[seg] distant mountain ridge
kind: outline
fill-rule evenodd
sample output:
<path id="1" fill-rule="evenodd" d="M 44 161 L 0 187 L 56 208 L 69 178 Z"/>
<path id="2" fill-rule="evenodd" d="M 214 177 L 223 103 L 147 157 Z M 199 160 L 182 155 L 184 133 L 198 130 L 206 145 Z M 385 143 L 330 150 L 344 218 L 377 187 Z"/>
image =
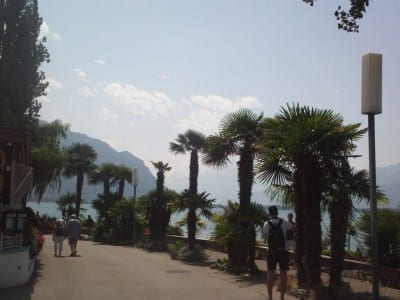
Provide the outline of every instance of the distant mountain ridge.
<path id="1" fill-rule="evenodd" d="M 396 208 L 400 208 L 400 163 L 385 167 L 377 167 L 377 185 L 384 191 L 386 195 L 390 200 L 390 206 Z"/>
<path id="2" fill-rule="evenodd" d="M 98 139 L 90 137 L 84 134 L 70 131 L 68 131 L 66 139 L 61 139 L 61 145 L 67 147 L 75 143 L 87 144 L 93 147 L 97 153 L 98 156 L 95 164 L 101 165 L 103 163 L 112 163 L 116 165 L 124 165 L 130 168 L 137 168 L 138 180 L 137 193 L 137 197 L 145 194 L 150 190 L 155 188 L 156 180 L 142 160 L 127 151 L 118 152 L 111 147 L 106 143 Z M 76 188 L 76 177 L 71 178 L 69 179 L 64 177 L 62 180 L 60 191 L 47 191 L 44 195 L 41 201 L 46 202 L 55 202 L 60 196 L 69 193 L 67 192 L 74 193 Z M 82 192 L 82 197 L 87 204 L 98 197 L 96 196 L 104 191 L 102 184 L 92 185 L 88 185 L 85 180 Z M 133 186 L 130 184 L 126 184 L 124 194 L 125 197 L 133 197 Z M 111 190 L 115 191 L 116 187 Z"/>

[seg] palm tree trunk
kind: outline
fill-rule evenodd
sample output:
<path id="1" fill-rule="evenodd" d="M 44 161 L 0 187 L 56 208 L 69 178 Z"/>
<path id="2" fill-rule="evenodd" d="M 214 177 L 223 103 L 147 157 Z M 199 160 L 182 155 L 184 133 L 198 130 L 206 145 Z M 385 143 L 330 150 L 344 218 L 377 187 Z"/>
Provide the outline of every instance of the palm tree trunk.
<path id="1" fill-rule="evenodd" d="M 321 240 L 321 218 L 320 203 L 320 199 L 314 191 L 310 200 L 310 205 L 308 205 L 309 218 L 306 222 L 308 223 L 307 230 L 309 232 L 307 244 L 308 259 L 307 264 L 307 268 L 309 272 L 310 285 L 310 289 L 315 291 L 318 295 L 319 288 L 320 290 L 321 281 L 320 277 L 321 273 L 321 253 L 322 249 Z"/>
<path id="2" fill-rule="evenodd" d="M 199 169 L 198 156 L 197 150 L 192 150 L 190 158 L 190 168 L 189 189 L 192 195 L 194 196 L 197 194 L 198 176 Z"/>
<path id="3" fill-rule="evenodd" d="M 248 265 L 247 267 L 250 273 L 250 274 L 254 274 L 258 273 L 259 270 L 255 262 L 256 250 L 256 232 L 253 224 L 250 229 L 251 238 L 250 242 L 251 242 L 249 249 L 248 260 Z"/>
<path id="4" fill-rule="evenodd" d="M 321 210 L 320 206 L 321 194 L 319 183 L 318 167 L 314 167 L 312 164 L 308 166 L 307 171 L 303 173 L 305 187 L 304 210 L 306 215 L 305 218 L 305 264 L 307 275 L 309 282 L 309 287 L 314 295 L 318 298 L 321 284 L 321 254 L 322 250 L 321 237 Z"/>
<path id="5" fill-rule="evenodd" d="M 118 183 L 118 199 L 122 199 L 123 198 L 124 190 L 125 182 L 124 180 L 120 180 Z"/>
<path id="6" fill-rule="evenodd" d="M 345 251 L 346 233 L 348 225 L 349 216 L 351 209 L 351 200 L 346 197 L 337 201 L 333 201 L 331 204 L 330 214 L 331 242 L 331 251 L 330 274 L 329 291 L 334 295 L 339 291 L 342 286 L 341 276 L 343 268 Z"/>
<path id="7" fill-rule="evenodd" d="M 243 236 L 238 242 L 238 254 L 239 256 L 237 262 L 239 264 L 232 267 L 239 269 L 247 269 L 250 267 L 255 265 L 254 258 L 249 258 L 250 248 L 252 244 L 251 239 L 252 236 L 251 233 L 252 226 L 248 220 L 243 220 L 243 217 L 247 217 L 251 199 L 252 187 L 254 179 L 253 166 L 254 160 L 254 156 L 253 152 L 249 149 L 244 149 L 241 155 L 238 164 L 238 171 L 239 193 L 239 211 L 241 220 L 240 223 L 241 231 Z"/>
<path id="8" fill-rule="evenodd" d="M 159 171 L 157 172 L 156 189 L 156 197 L 155 202 L 151 208 L 150 223 L 150 233 L 153 239 L 160 240 L 162 237 L 163 225 L 164 221 L 163 206 L 163 194 L 164 180 L 164 176 L 163 172 Z"/>
<path id="9" fill-rule="evenodd" d="M 188 238 L 188 247 L 190 251 L 194 250 L 195 243 L 196 225 L 197 220 L 196 219 L 196 215 L 194 210 L 193 209 L 189 209 L 187 217 Z"/>
<path id="10" fill-rule="evenodd" d="M 110 193 L 110 182 L 107 178 L 105 181 L 104 179 L 103 185 L 103 189 L 104 197 L 107 198 L 109 197 Z"/>
<path id="11" fill-rule="evenodd" d="M 318 178 L 318 167 L 304 160 L 303 168 L 295 172 L 295 207 L 297 216 L 296 220 L 298 229 L 297 240 L 297 251 L 298 279 L 299 285 L 311 290 L 313 294 L 318 296 L 321 283 L 320 274 L 321 276 L 321 214 L 320 205 L 321 193 Z"/>
<path id="12" fill-rule="evenodd" d="M 305 226 L 306 214 L 305 216 L 304 202 L 303 195 L 304 195 L 301 182 L 301 179 L 298 171 L 296 171 L 294 175 L 294 188 L 295 198 L 294 202 L 296 217 L 296 246 L 295 253 L 297 273 L 297 282 L 298 286 L 304 289 L 308 287 L 307 273 L 303 261 L 305 257 L 305 243 L 306 245 L 305 237 L 306 233 Z"/>
<path id="13" fill-rule="evenodd" d="M 244 150 L 242 154 L 238 163 L 238 173 L 239 193 L 239 197 L 240 213 L 243 217 L 247 211 L 250 204 L 252 191 L 252 187 L 254 180 L 253 166 L 254 160 L 254 155 L 250 150 L 246 151 Z"/>
<path id="14" fill-rule="evenodd" d="M 80 210 L 81 199 L 82 193 L 83 181 L 84 177 L 82 172 L 78 172 L 77 174 L 76 193 L 76 194 L 75 213 L 77 217 L 78 218 L 79 218 Z"/>

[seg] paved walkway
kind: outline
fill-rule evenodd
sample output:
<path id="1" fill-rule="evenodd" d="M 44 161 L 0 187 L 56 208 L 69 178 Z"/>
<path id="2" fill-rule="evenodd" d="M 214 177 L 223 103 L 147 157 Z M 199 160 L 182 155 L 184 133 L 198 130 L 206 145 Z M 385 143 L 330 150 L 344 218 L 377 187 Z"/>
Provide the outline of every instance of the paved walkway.
<path id="1" fill-rule="evenodd" d="M 243 277 L 229 275 L 212 269 L 207 266 L 193 265 L 170 259 L 169 255 L 165 253 L 151 253 L 131 247 L 114 246 L 97 244 L 87 241 L 80 241 L 78 245 L 78 255 L 74 257 L 68 257 L 70 250 L 65 247 L 62 257 L 54 257 L 53 253 L 51 237 L 47 235 L 44 248 L 38 259 L 38 267 L 31 281 L 22 287 L 7 289 L 0 289 L 0 300 L 38 300 L 71 299 L 75 300 L 108 299 L 116 299 L 177 300 L 181 299 L 200 300 L 224 299 L 237 300 L 257 300 L 266 299 L 266 289 L 264 280 L 253 280 Z M 286 299 L 290 300 L 295 298 L 287 296 Z M 273 299 L 279 299 L 277 293 Z"/>

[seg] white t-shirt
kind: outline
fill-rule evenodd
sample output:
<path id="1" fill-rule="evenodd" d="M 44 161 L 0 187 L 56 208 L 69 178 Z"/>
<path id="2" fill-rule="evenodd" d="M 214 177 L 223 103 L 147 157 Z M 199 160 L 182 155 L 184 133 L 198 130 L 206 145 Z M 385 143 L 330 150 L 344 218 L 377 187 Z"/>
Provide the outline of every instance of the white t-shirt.
<path id="1" fill-rule="evenodd" d="M 293 230 L 293 228 L 292 224 L 284 220 L 282 220 L 281 229 L 282 229 L 284 234 L 285 240 L 285 250 L 288 251 L 289 251 L 289 247 L 288 242 L 286 235 L 287 231 Z M 270 224 L 269 226 L 268 222 L 267 220 L 264 224 L 263 229 L 263 234 L 267 241 L 268 239 L 268 235 L 270 228 Z M 278 218 L 269 220 L 270 221 L 275 225 L 278 224 L 279 220 L 281 220 L 280 218 Z"/>

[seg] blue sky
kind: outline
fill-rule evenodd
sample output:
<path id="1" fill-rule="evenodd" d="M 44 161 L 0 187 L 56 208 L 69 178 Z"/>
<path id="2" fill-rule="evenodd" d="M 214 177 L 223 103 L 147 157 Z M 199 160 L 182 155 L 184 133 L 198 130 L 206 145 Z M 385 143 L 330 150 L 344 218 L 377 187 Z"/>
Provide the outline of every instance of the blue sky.
<path id="1" fill-rule="evenodd" d="M 399 74 L 400 60 L 400 0 L 372 1 L 364 19 L 360 23 L 360 34 L 338 31 L 333 13 L 339 4 L 347 8 L 347 1 L 317 1 L 313 8 L 298 0 L 112 0 L 39 0 L 39 11 L 43 18 L 42 35 L 46 36 L 51 62 L 43 66 L 50 85 L 47 96 L 42 98 L 41 117 L 49 122 L 57 118 L 71 124 L 71 129 L 105 141 L 117 150 L 130 152 L 142 159 L 152 172 L 151 160 L 168 162 L 174 168 L 167 174 L 166 185 L 181 191 L 187 184 L 189 157 L 172 155 L 168 149 L 169 142 L 188 129 L 195 129 L 207 134 L 216 133 L 221 118 L 226 114 L 246 106 L 269 117 L 277 114 L 281 106 L 294 102 L 314 107 L 331 109 L 344 117 L 346 123 L 361 123 L 367 127 L 367 116 L 361 114 L 361 56 L 369 52 L 383 53 L 383 113 L 376 117 L 376 158 L 378 167 L 399 163 L 400 143 L 398 136 L 400 129 L 398 98 L 400 94 Z M 237 191 L 234 164 L 225 171 L 217 171 L 201 165 L 199 188 L 209 191 L 214 197 L 235 199 Z M 357 153 L 364 156 L 353 161 L 356 168 L 368 168 L 368 141 L 365 136 L 358 144 Z"/>

